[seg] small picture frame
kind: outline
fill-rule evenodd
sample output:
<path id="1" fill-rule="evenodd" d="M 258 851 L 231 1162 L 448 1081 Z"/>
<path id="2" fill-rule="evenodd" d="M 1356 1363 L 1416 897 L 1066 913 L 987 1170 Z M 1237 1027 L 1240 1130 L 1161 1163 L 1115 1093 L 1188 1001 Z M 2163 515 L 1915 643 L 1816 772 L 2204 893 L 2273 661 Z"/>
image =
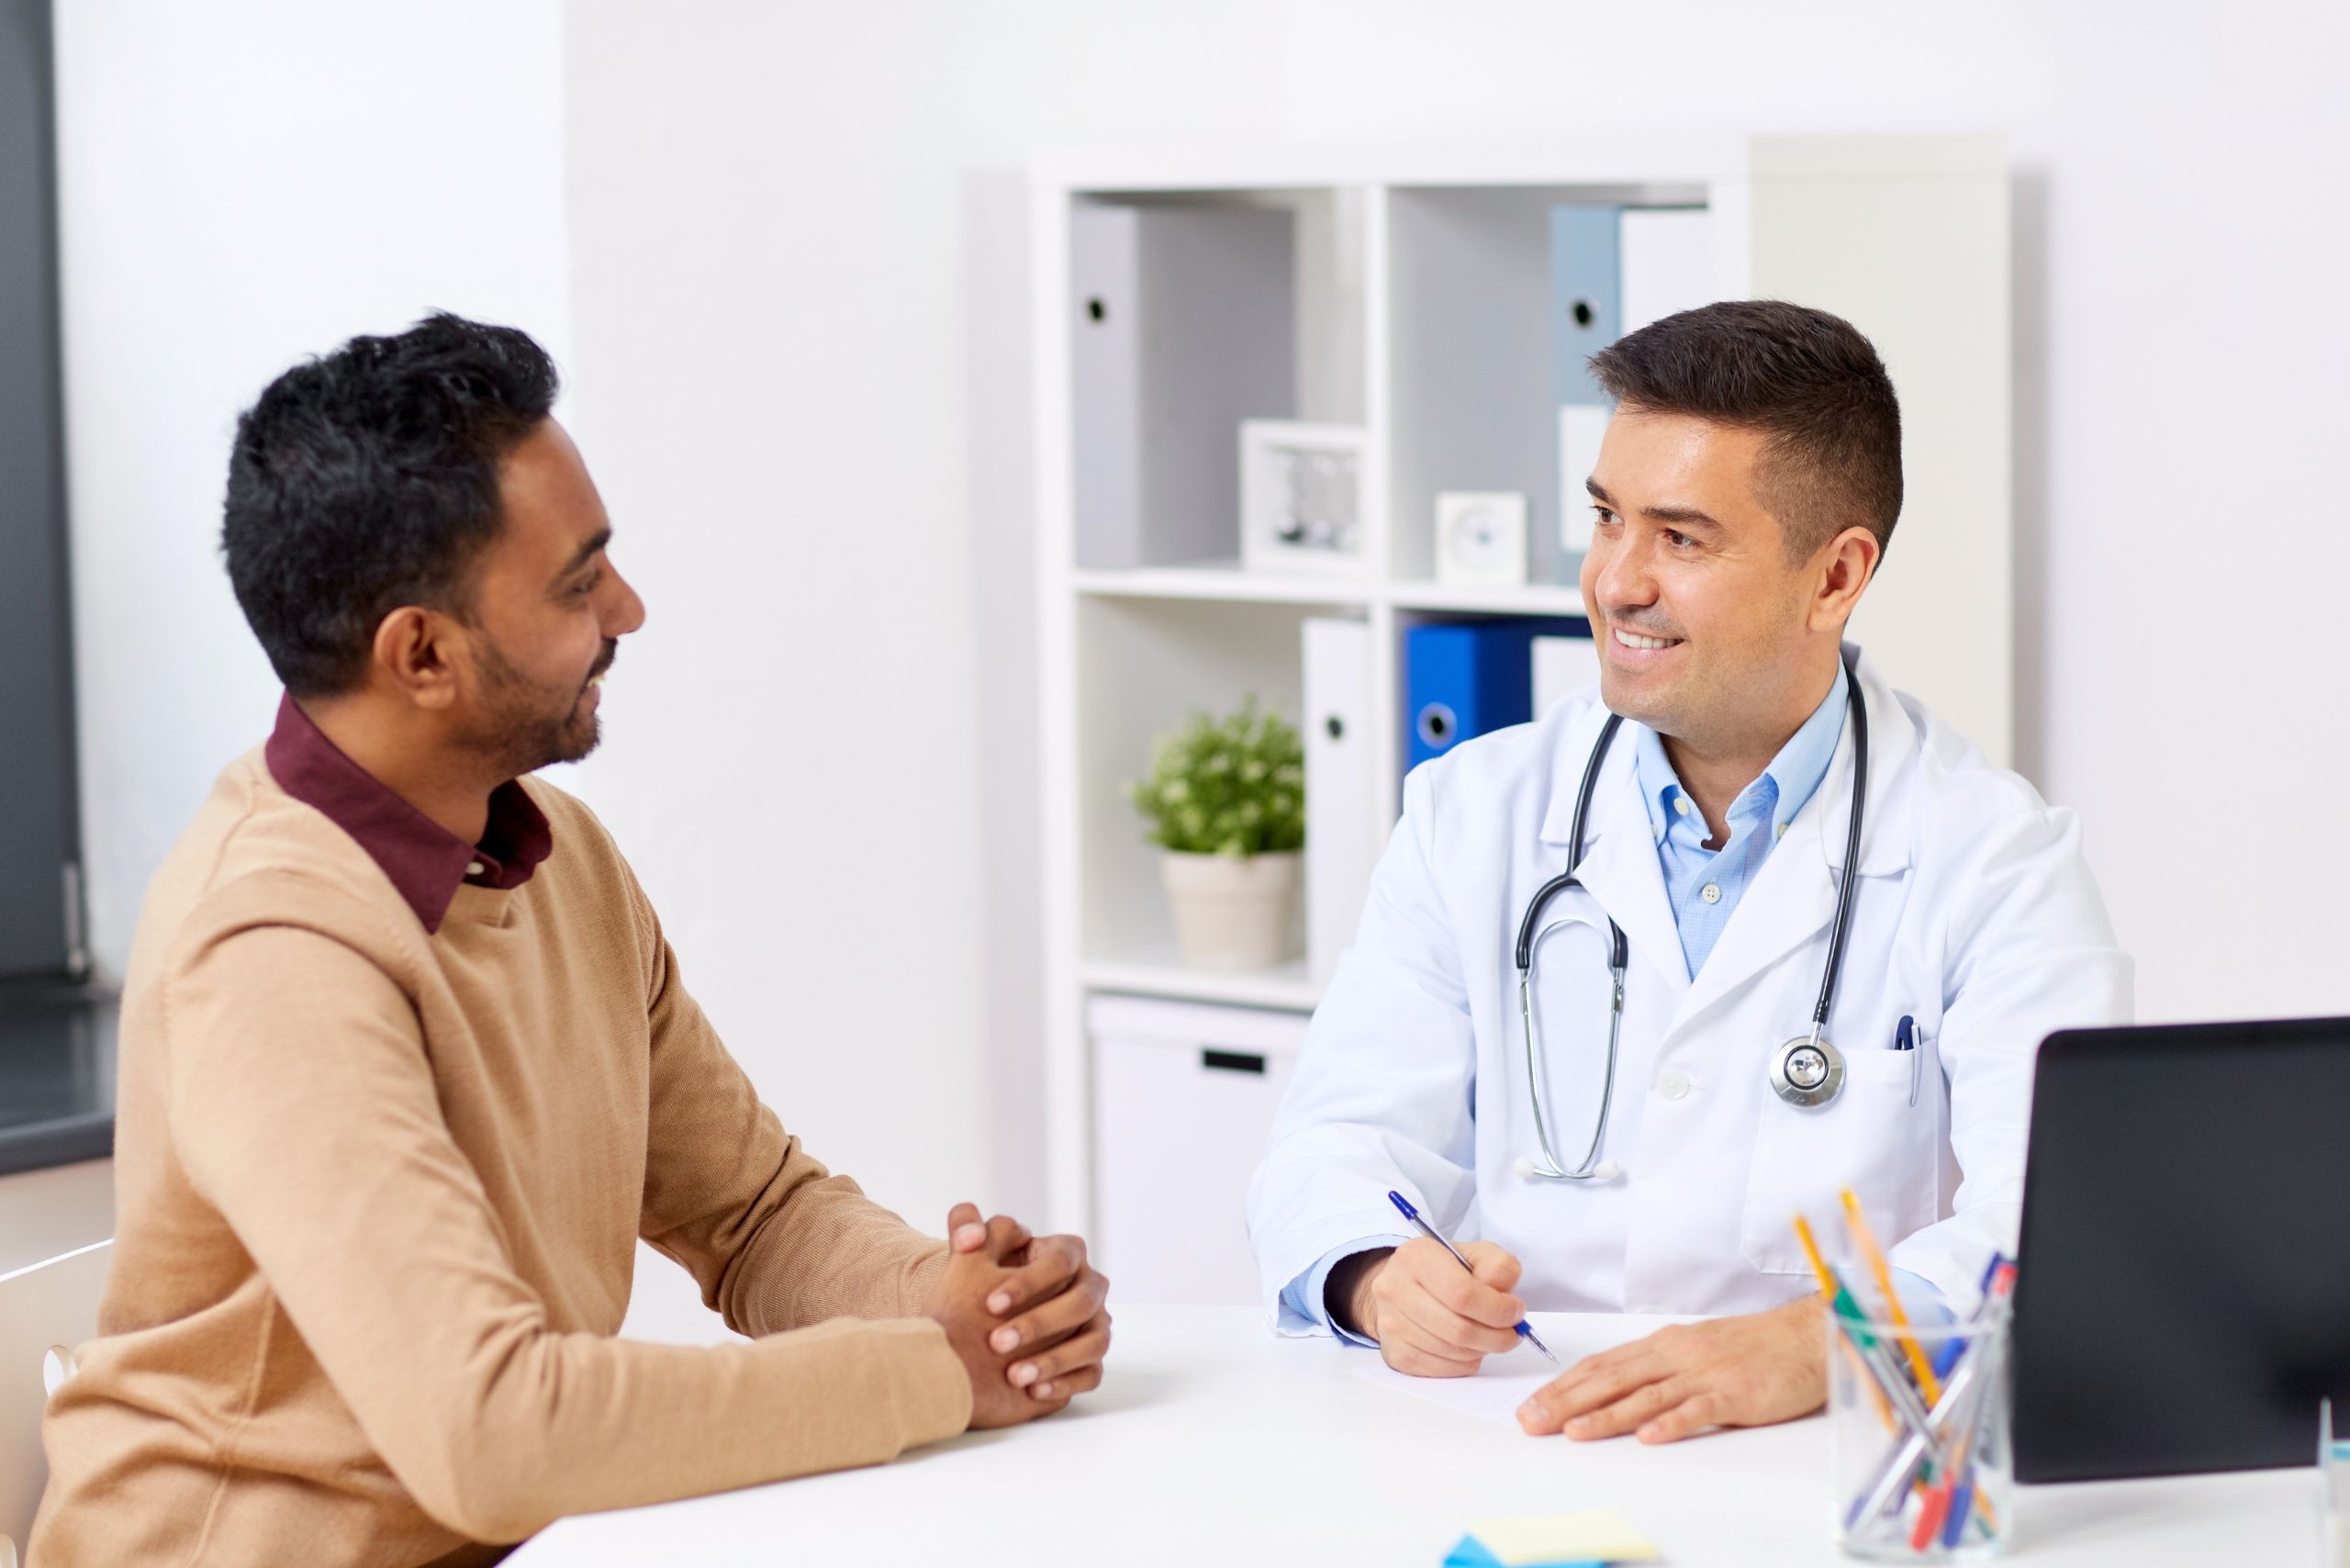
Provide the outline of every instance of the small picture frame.
<path id="1" fill-rule="evenodd" d="M 1362 427 L 1250 419 L 1239 426 L 1242 565 L 1247 571 L 1292 575 L 1359 576 L 1368 570 L 1360 483 L 1368 439 Z"/>
<path id="2" fill-rule="evenodd" d="M 1523 493 L 1445 491 L 1437 494 L 1435 552 L 1438 581 L 1448 586 L 1522 587 L 1528 579 L 1528 513 L 1527 498 Z"/>

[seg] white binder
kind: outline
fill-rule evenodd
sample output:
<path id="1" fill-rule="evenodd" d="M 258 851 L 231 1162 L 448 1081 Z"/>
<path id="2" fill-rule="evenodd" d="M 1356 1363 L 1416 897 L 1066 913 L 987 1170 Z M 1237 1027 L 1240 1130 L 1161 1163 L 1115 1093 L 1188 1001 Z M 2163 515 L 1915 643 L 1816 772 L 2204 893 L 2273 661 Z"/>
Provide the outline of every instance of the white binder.
<path id="1" fill-rule="evenodd" d="M 1596 644 L 1591 637 L 1538 636 L 1532 640 L 1532 712 L 1538 719 L 1568 694 L 1599 681 L 1600 672 Z"/>
<path id="2" fill-rule="evenodd" d="M 1309 967 L 1317 983 L 1326 982 L 1358 927 L 1373 866 L 1389 826 L 1375 820 L 1375 761 L 1371 742 L 1372 644 L 1369 624 L 1358 620 L 1315 618 L 1303 622 L 1304 743 L 1306 792 L 1305 907 Z"/>

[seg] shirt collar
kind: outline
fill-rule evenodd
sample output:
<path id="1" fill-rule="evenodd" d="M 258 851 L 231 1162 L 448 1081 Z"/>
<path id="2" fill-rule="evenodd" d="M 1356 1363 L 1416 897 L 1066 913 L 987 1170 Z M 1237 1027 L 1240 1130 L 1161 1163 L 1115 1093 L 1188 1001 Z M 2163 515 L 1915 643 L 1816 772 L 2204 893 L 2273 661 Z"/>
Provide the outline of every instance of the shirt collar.
<path id="1" fill-rule="evenodd" d="M 480 843 L 470 846 L 432 821 L 341 753 L 288 695 L 283 698 L 263 757 L 274 778 L 288 795 L 318 810 L 344 831 L 375 860 L 430 934 L 437 932 L 460 885 L 466 882 L 508 891 L 524 884 L 553 851 L 551 824 L 517 780 L 499 785 L 489 796 L 487 823 Z"/>
<path id="2" fill-rule="evenodd" d="M 1761 776 L 1741 791 L 1729 811 L 1732 818 L 1759 813 L 1767 801 L 1774 840 L 1784 832 L 1817 791 L 1829 770 L 1842 730 L 1848 703 L 1849 678 L 1840 658 L 1832 688 L 1813 712 L 1782 747 Z M 1662 840 L 1680 815 L 1674 809 L 1674 800 L 1684 793 L 1656 731 L 1634 722 L 1637 778 L 1653 836 Z"/>

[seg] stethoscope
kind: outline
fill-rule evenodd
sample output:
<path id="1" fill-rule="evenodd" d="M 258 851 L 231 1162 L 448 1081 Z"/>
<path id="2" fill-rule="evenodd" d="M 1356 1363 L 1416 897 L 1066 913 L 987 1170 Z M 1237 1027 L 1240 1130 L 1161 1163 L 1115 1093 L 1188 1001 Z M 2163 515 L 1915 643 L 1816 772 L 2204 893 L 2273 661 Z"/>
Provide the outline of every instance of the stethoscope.
<path id="1" fill-rule="evenodd" d="M 1617 1058 L 1628 964 L 1627 937 L 1611 916 L 1608 922 L 1611 1003 L 1602 1097 L 1589 1146 L 1581 1162 L 1568 1170 L 1555 1152 L 1546 1116 L 1541 1047 L 1533 999 L 1534 957 L 1542 940 L 1567 925 L 1597 925 L 1584 917 L 1566 916 L 1536 929 L 1543 909 L 1559 893 L 1582 887 L 1575 874 L 1583 857 L 1587 812 L 1601 767 L 1623 719 L 1611 712 L 1599 735 L 1579 785 L 1571 834 L 1570 869 L 1538 889 L 1520 923 L 1515 946 L 1529 1092 L 1541 1159 L 1520 1158 L 1516 1173 L 1528 1179 L 1611 1182 L 1622 1173 L 1617 1162 L 1597 1158 L 1605 1141 Z M 1773 1092 L 1791 1105 L 1810 1109 L 1827 1103 L 1841 1091 L 1846 1072 L 1842 1055 L 1825 1035 L 1846 942 L 1862 831 L 1868 762 L 1867 720 L 1854 661 L 1847 656 L 1848 708 L 1853 732 L 1853 778 L 1845 855 L 1825 969 L 1809 1034 L 1790 1038 L 1772 1054 L 1768 1076 Z"/>

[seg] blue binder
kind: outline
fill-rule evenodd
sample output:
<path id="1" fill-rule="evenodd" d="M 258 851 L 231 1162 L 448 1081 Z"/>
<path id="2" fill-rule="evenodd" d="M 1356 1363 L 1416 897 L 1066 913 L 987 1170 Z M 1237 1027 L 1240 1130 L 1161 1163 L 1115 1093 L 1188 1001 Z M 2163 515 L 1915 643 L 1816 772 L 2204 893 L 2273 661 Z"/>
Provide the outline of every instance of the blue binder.
<path id="1" fill-rule="evenodd" d="M 1579 618 L 1519 618 L 1483 622 L 1422 624 L 1405 632 L 1405 728 L 1408 768 L 1442 754 L 1462 740 L 1532 719 L 1532 641 L 1541 635 L 1591 636 L 1588 622 Z"/>

